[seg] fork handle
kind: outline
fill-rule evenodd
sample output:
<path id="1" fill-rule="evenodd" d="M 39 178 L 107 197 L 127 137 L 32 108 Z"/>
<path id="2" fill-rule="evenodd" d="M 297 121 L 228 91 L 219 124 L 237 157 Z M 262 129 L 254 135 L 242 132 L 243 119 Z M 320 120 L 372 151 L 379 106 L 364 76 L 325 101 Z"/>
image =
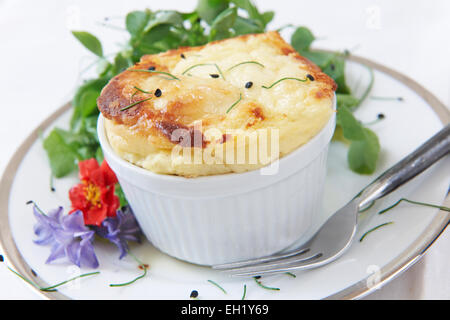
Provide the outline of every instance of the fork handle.
<path id="1" fill-rule="evenodd" d="M 386 171 L 360 193 L 357 197 L 359 197 L 359 204 L 358 206 L 360 210 L 364 209 L 374 201 L 390 193 L 402 185 L 422 172 L 450 152 L 450 124 L 447 125 L 413 152 L 407 156 L 402 160 Z"/>

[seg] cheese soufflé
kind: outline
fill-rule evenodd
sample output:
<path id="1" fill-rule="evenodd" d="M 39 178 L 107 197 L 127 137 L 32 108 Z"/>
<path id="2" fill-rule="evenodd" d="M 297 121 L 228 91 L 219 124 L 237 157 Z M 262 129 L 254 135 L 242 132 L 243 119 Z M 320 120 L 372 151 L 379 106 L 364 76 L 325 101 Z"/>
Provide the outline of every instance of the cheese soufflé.
<path id="1" fill-rule="evenodd" d="M 106 85 L 97 101 L 100 110 L 105 119 L 105 131 L 111 147 L 123 159 L 155 173 L 192 177 L 244 172 L 260 168 L 290 153 L 306 143 L 323 129 L 333 114 L 335 82 L 310 61 L 299 55 L 276 31 L 262 34 L 253 34 L 212 42 L 200 47 L 184 47 L 158 54 L 143 56 L 138 63 L 115 77 Z M 270 156 L 261 156 L 266 153 Z"/>

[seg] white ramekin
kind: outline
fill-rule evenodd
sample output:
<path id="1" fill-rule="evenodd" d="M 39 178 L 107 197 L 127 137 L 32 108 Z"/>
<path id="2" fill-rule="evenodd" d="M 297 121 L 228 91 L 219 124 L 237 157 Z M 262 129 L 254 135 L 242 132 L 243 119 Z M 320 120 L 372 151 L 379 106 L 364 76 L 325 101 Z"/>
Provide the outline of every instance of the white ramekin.
<path id="1" fill-rule="evenodd" d="M 114 152 L 109 143 L 104 129 L 104 118 L 100 115 L 98 123 L 98 136 L 106 160 L 117 176 L 123 190 L 144 233 L 150 242 L 161 251 L 179 259 L 201 265 L 211 265 L 236 261 L 269 255 L 284 249 L 306 234 L 313 223 L 313 219 L 321 208 L 324 183 L 326 172 L 326 161 L 329 144 L 335 129 L 335 112 L 327 125 L 309 142 L 278 161 L 278 172 L 273 175 L 264 175 L 258 170 L 248 172 L 193 178 L 157 174 L 134 165 L 122 159 Z"/>

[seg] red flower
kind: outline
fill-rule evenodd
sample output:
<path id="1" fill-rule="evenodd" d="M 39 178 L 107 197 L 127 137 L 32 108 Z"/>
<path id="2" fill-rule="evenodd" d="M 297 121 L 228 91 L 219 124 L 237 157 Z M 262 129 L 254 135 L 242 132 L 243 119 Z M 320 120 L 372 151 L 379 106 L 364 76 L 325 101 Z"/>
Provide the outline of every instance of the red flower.
<path id="1" fill-rule="evenodd" d="M 118 181 L 114 173 L 104 160 L 100 167 L 96 159 L 90 159 L 79 162 L 79 176 L 81 183 L 71 188 L 69 192 L 69 197 L 72 203 L 72 209 L 69 214 L 79 210 L 83 211 L 84 221 L 86 225 L 93 225 L 100 226 L 104 219 L 108 217 L 115 217 L 117 209 L 119 208 L 119 199 L 115 194 L 115 185 Z"/>

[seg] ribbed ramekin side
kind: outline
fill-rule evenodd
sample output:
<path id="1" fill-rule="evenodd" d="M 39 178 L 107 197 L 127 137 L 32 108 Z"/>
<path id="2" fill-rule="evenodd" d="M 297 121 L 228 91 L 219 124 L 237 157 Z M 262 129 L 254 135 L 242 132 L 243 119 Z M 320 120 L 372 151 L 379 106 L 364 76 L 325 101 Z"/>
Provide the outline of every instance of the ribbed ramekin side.
<path id="1" fill-rule="evenodd" d="M 120 183 L 139 223 L 145 234 L 155 247 L 170 255 L 183 260 L 203 265 L 210 265 L 270 255 L 289 246 L 307 232 L 320 208 L 326 170 L 327 147 L 323 149 L 317 158 L 308 165 L 285 179 L 267 187 L 228 197 L 184 198 L 153 194 L 131 183 L 119 176 Z"/>

